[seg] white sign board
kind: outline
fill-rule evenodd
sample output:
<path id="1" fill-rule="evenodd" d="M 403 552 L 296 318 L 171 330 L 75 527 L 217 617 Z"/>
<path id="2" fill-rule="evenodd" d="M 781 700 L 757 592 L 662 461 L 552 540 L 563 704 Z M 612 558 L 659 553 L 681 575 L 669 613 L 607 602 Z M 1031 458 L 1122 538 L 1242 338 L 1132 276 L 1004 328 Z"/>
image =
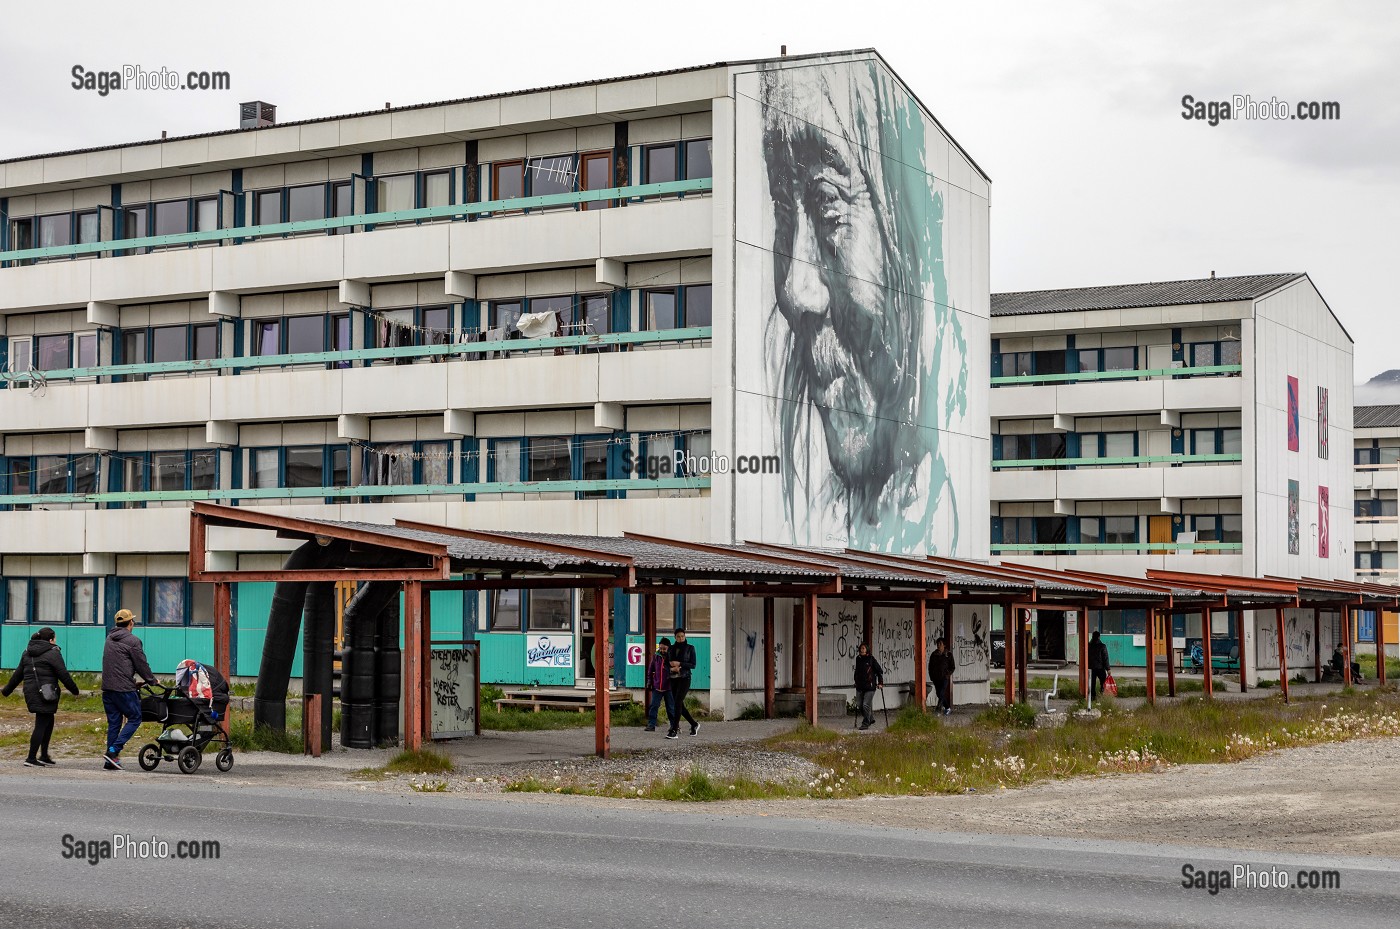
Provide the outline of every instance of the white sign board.
<path id="1" fill-rule="evenodd" d="M 566 632 L 562 634 L 548 635 L 530 635 L 526 637 L 526 668 L 572 668 L 574 664 L 574 642 L 571 634 Z"/>
<path id="2" fill-rule="evenodd" d="M 429 657 L 430 689 L 430 736 L 435 739 L 456 738 L 479 735 L 479 654 L 476 646 L 472 644 L 432 648 Z"/>

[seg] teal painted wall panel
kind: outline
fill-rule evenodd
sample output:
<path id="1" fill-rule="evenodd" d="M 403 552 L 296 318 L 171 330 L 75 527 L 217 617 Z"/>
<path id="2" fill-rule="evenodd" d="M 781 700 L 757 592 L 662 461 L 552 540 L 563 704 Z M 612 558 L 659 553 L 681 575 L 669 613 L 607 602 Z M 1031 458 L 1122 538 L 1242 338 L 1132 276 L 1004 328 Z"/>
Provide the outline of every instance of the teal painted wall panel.
<path id="1" fill-rule="evenodd" d="M 63 653 L 65 664 L 71 671 L 100 672 L 103 647 L 108 630 L 101 626 L 69 626 L 55 625 L 56 642 Z M 17 666 L 33 634 L 44 626 L 38 625 L 7 624 L 0 628 L 0 668 L 12 669 Z"/>
<path id="2" fill-rule="evenodd" d="M 687 640 L 696 650 L 697 665 L 692 674 L 691 690 L 708 690 L 710 686 L 710 636 L 688 635 Z M 625 686 L 639 689 L 645 686 L 645 665 L 627 665 L 625 677 Z M 626 640 L 628 645 L 645 645 L 644 635 L 627 635 Z"/>
<path id="3" fill-rule="evenodd" d="M 137 626 L 135 633 L 142 641 L 147 658 L 153 672 L 162 677 L 172 677 L 180 661 L 187 657 L 194 657 L 187 654 L 186 639 L 187 629 L 182 626 L 165 628 Z"/>
<path id="4" fill-rule="evenodd" d="M 270 609 L 276 584 L 271 582 L 238 583 L 237 610 L 233 619 L 237 638 L 237 658 L 235 674 L 239 676 L 256 677 L 259 669 Z M 295 649 L 291 672 L 292 678 L 300 677 L 302 665 L 302 651 L 299 638 Z"/>
<path id="5" fill-rule="evenodd" d="M 430 592 L 430 608 L 431 638 L 435 641 L 458 641 L 463 639 L 463 591 L 444 590 Z"/>
<path id="6" fill-rule="evenodd" d="M 13 670 L 17 666 L 32 633 L 29 626 L 6 624 L 0 627 L 0 668 Z"/>
<path id="7" fill-rule="evenodd" d="M 1146 646 L 1133 646 L 1133 636 L 1129 634 L 1105 634 L 1100 637 L 1109 651 L 1110 666 L 1115 667 L 1146 667 Z M 1073 661 L 1077 661 L 1078 653 L 1078 636 L 1066 636 L 1066 655 Z"/>
<path id="8" fill-rule="evenodd" d="M 525 634 L 511 633 L 489 633 L 477 637 L 481 644 L 482 681 L 486 683 L 509 684 L 538 684 L 542 686 L 572 686 L 574 682 L 574 672 L 572 668 L 526 668 L 525 663 Z"/>

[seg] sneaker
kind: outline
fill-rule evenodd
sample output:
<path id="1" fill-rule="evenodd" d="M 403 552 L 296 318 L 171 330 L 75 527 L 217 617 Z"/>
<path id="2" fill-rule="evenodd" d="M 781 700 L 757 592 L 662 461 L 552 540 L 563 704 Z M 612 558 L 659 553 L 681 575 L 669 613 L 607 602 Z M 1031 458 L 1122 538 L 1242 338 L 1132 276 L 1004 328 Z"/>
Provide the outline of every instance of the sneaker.
<path id="1" fill-rule="evenodd" d="M 666 735 L 665 738 L 669 740 L 674 740 L 678 738 L 678 732 L 675 730 L 669 730 Z"/>
<path id="2" fill-rule="evenodd" d="M 950 708 L 945 708 L 943 712 L 943 716 L 948 716 L 952 713 Z"/>
<path id="3" fill-rule="evenodd" d="M 40 756 L 39 761 L 42 766 L 49 767 L 56 766 L 57 762 L 49 756 Z"/>
<path id="4" fill-rule="evenodd" d="M 35 759 L 27 759 L 23 762 L 23 766 L 27 767 L 36 768 L 34 767 L 41 768 L 45 766 L 39 761 Z"/>
<path id="5" fill-rule="evenodd" d="M 697 721 L 691 724 L 689 735 L 693 736 L 697 735 L 700 725 Z"/>
<path id="6" fill-rule="evenodd" d="M 859 731 L 864 731 L 870 728 L 870 724 L 862 722 L 858 727 Z"/>
<path id="7" fill-rule="evenodd" d="M 104 770 L 121 770 L 123 769 L 118 756 L 111 754 L 104 754 Z"/>
<path id="8" fill-rule="evenodd" d="M 652 732 L 656 731 L 656 726 L 645 726 L 644 731 L 648 732 Z"/>

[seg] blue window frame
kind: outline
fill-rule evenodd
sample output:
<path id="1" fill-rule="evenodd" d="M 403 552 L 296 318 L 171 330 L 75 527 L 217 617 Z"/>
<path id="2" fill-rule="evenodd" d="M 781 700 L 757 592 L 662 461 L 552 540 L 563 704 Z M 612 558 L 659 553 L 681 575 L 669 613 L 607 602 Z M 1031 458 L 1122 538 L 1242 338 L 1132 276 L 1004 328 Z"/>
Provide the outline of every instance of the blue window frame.
<path id="1" fill-rule="evenodd" d="M 1239 543 L 1243 542 L 1243 530 L 1242 513 L 1196 514 L 1188 517 L 1191 530 L 1195 533 L 1197 542 L 1218 542 Z"/>
<path id="2" fill-rule="evenodd" d="M 115 597 L 117 604 L 112 610 L 125 608 L 132 610 L 144 625 L 163 627 L 212 625 L 214 620 L 213 597 L 214 584 L 194 583 L 180 577 L 126 577 L 117 579 Z"/>
<path id="3" fill-rule="evenodd" d="M 1139 434 L 1135 432 L 1106 432 L 1102 433 L 1084 433 L 1079 435 L 1079 458 L 1115 458 L 1136 457 L 1139 453 Z"/>
<path id="4" fill-rule="evenodd" d="M 362 450 L 364 484 L 379 486 L 438 485 L 453 483 L 456 455 L 451 440 L 417 441 L 397 443 L 377 443 Z"/>
<path id="5" fill-rule="evenodd" d="M 1242 454 L 1242 429 L 1238 427 L 1189 429 L 1189 453 L 1193 455 Z"/>
<path id="6" fill-rule="evenodd" d="M 489 596 L 487 617 L 489 630 L 499 632 L 548 632 L 571 633 L 574 623 L 574 591 L 567 589 L 542 589 L 530 590 L 509 589 L 492 591 Z"/>
<path id="7" fill-rule="evenodd" d="M 247 488 L 349 487 L 349 445 L 306 445 L 252 448 L 248 449 Z"/>
<path id="8" fill-rule="evenodd" d="M 0 620 L 7 623 L 45 625 L 94 625 L 98 622 L 97 603 L 97 582 L 96 578 L 9 577 L 0 582 Z"/>
<path id="9" fill-rule="evenodd" d="M 110 491 L 127 492 L 212 490 L 219 486 L 219 454 L 217 449 L 192 449 L 146 452 L 130 452 L 112 453 L 107 457 L 110 463 L 108 486 Z M 139 507 L 144 504 L 128 504 Z"/>
<path id="10" fill-rule="evenodd" d="M 712 288 L 710 284 L 693 284 L 677 287 L 648 289 L 643 291 L 642 328 L 646 330 L 662 330 L 712 325 Z"/>

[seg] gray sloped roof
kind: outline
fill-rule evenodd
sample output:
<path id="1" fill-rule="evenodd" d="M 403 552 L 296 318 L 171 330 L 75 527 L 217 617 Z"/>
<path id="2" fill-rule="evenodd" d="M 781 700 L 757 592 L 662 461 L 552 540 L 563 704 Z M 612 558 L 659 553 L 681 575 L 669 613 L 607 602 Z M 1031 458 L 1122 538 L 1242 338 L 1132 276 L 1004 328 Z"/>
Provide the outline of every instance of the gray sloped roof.
<path id="1" fill-rule="evenodd" d="M 1400 427 L 1400 405 L 1370 405 L 1368 406 L 1355 406 L 1353 414 L 1353 429 Z"/>
<path id="2" fill-rule="evenodd" d="M 343 527 L 386 536 L 443 545 L 453 560 L 475 565 L 536 568 L 546 570 L 571 567 L 583 570 L 598 568 L 613 570 L 626 567 L 626 559 L 590 558 L 559 551 L 547 551 L 532 547 L 515 546 L 496 541 L 467 538 L 396 525 L 347 521 L 317 520 L 306 520 L 330 527 Z"/>
<path id="3" fill-rule="evenodd" d="M 1269 274 L 1047 290 L 991 294 L 991 312 L 993 317 L 1140 307 L 1226 302 L 1259 298 L 1305 275 L 1298 273 Z"/>
<path id="4" fill-rule="evenodd" d="M 813 580 L 838 577 L 841 572 L 830 569 L 777 563 L 754 552 L 745 553 L 741 547 L 707 544 L 712 548 L 725 551 L 711 551 L 632 537 L 598 536 L 513 532 L 500 534 L 547 544 L 554 544 L 623 556 L 631 559 L 639 573 L 664 573 L 676 576 L 694 576 L 742 578 L 759 577 L 778 579 L 794 577 Z"/>

